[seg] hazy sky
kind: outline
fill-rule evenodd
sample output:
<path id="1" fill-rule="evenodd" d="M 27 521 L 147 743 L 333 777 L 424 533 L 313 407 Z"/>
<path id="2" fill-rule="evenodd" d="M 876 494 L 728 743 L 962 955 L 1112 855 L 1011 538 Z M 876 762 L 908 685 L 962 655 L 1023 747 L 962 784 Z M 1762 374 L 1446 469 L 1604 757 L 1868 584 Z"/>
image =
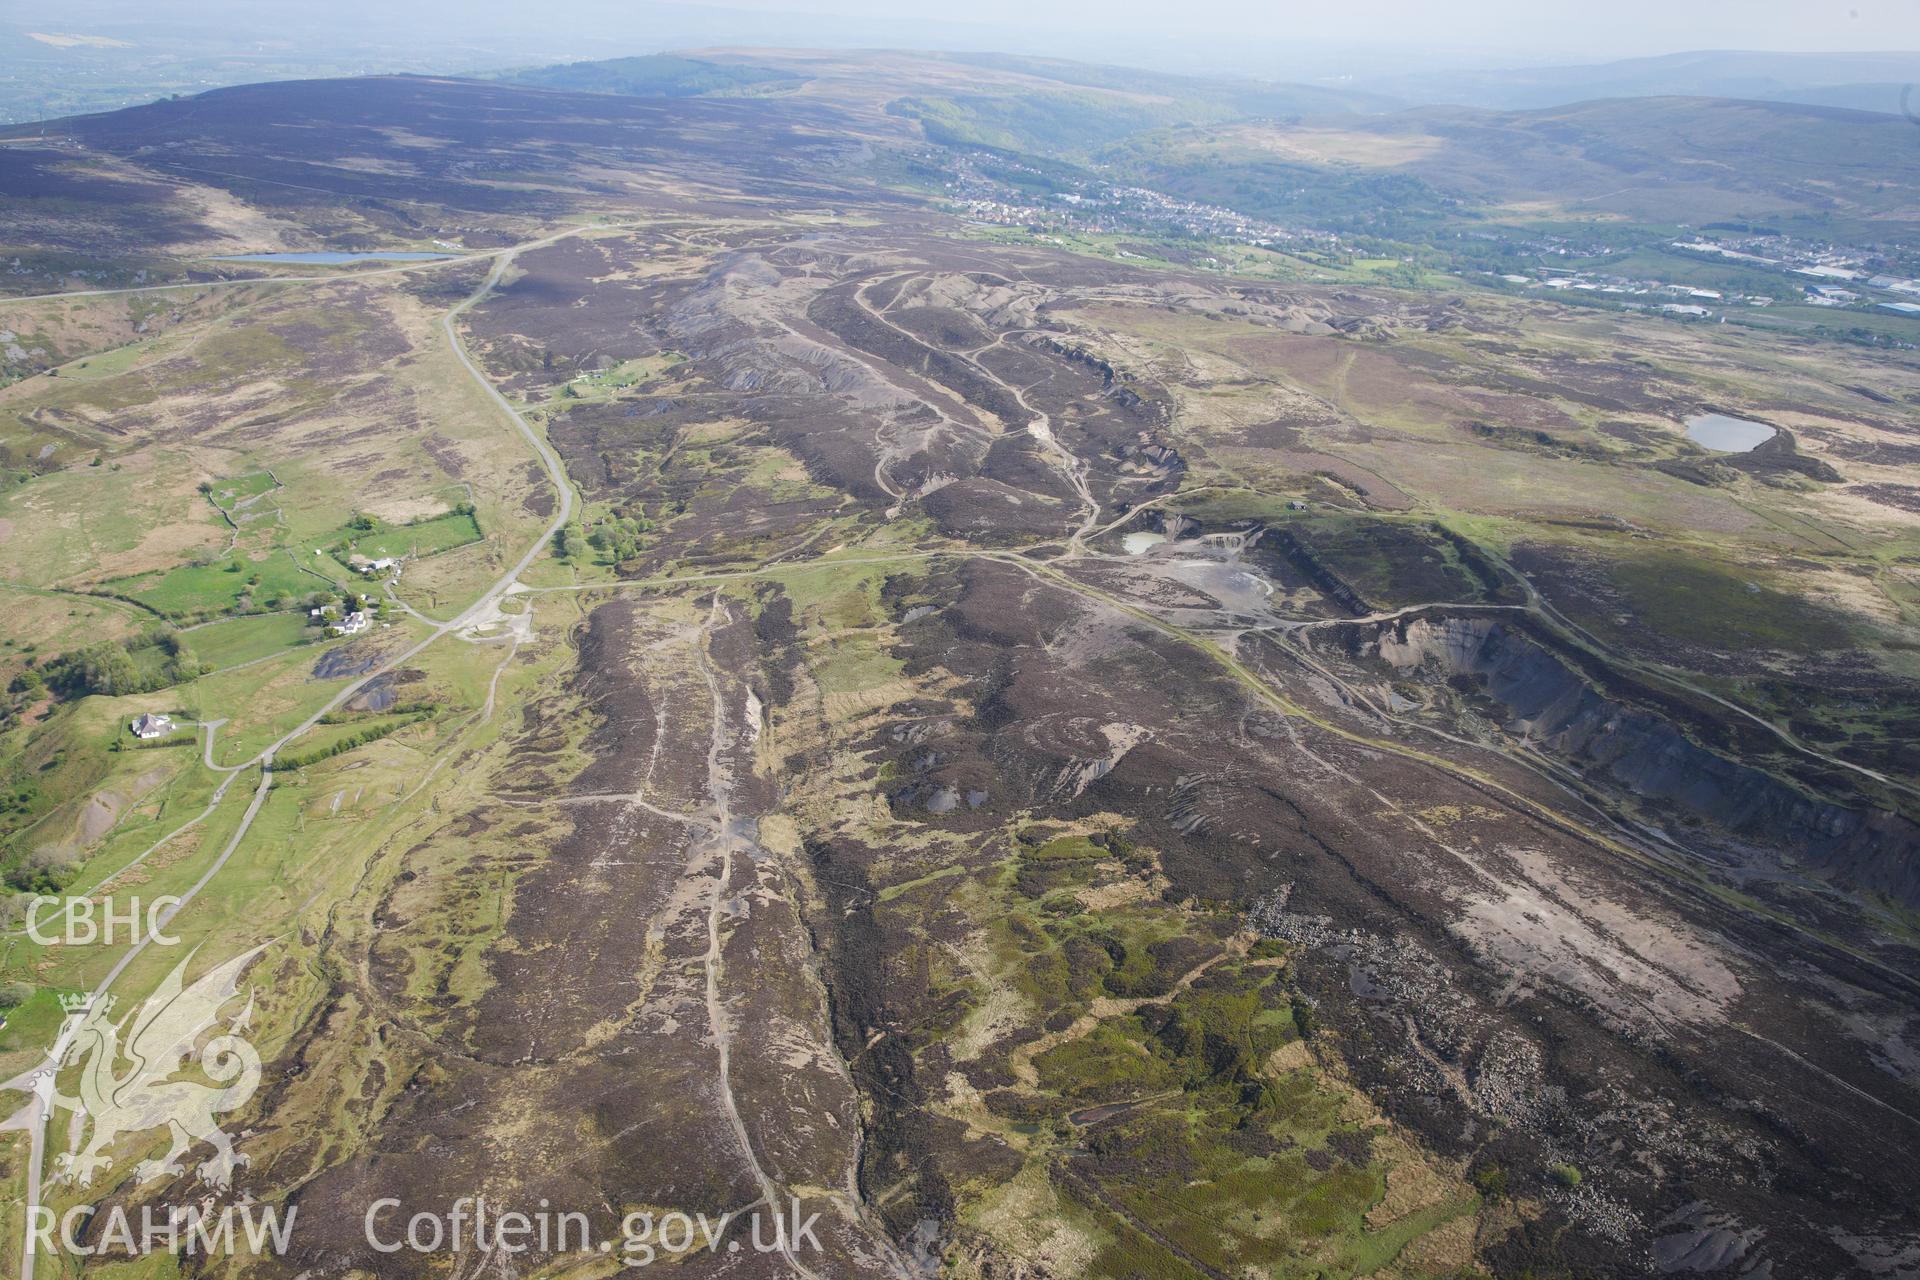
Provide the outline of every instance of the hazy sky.
<path id="1" fill-rule="evenodd" d="M 326 0 L 0 0 L 0 71 L 12 50 L 48 57 L 26 32 L 92 32 L 126 40 L 129 60 L 157 48 L 196 54 L 273 48 L 315 54 L 366 48 L 366 67 L 426 65 L 445 70 L 593 58 L 715 44 L 752 44 L 994 50 L 1287 79 L 1366 77 L 1417 71 L 1587 62 L 1700 49 L 1826 52 L 1920 50 L 1920 0 L 813 0 Z"/>

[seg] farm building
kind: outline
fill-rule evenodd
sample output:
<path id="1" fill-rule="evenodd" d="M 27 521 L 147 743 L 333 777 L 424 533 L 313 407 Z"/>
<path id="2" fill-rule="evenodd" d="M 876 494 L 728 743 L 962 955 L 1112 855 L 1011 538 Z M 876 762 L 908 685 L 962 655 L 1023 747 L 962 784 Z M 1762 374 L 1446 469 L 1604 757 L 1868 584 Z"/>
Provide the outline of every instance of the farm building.
<path id="1" fill-rule="evenodd" d="M 135 736 L 142 739 L 151 739 L 165 736 L 173 732 L 176 726 L 174 721 L 170 716 L 144 713 L 129 726 Z"/>

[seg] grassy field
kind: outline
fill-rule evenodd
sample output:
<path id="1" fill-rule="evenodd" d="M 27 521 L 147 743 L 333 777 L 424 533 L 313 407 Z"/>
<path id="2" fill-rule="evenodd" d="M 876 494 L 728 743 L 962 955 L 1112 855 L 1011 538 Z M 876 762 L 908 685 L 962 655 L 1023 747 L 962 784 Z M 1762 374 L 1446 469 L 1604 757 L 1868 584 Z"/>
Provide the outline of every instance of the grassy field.
<path id="1" fill-rule="evenodd" d="M 355 554 L 372 559 L 427 556 L 478 541 L 482 536 L 478 521 L 471 512 L 452 511 L 446 514 L 399 526 L 377 528 L 371 532 L 351 534 L 345 543 L 347 555 Z"/>
<path id="2" fill-rule="evenodd" d="M 193 617 L 219 612 L 246 612 L 268 607 L 268 602 L 282 597 L 302 598 L 316 591 L 329 590 L 328 583 L 296 562 L 284 547 L 260 552 L 236 555 L 207 564 L 184 565 L 167 572 L 114 581 L 104 585 L 113 594 L 128 597 L 172 617 Z"/>
<path id="3" fill-rule="evenodd" d="M 60 377 L 82 381 L 111 378 L 132 370 L 152 348 L 152 344 L 141 342 L 109 350 L 76 360 L 60 368 Z"/>
<path id="4" fill-rule="evenodd" d="M 314 641 L 319 635 L 318 629 L 310 626 L 303 610 L 295 612 L 238 618 L 197 627 L 186 634 L 186 639 L 199 659 L 219 670 L 268 657 L 292 647 Z"/>
<path id="5" fill-rule="evenodd" d="M 0 607 L 6 611 L 6 635 L 0 638 L 0 670 L 9 673 L 29 656 L 48 656 L 89 643 L 120 638 L 154 622 L 152 616 L 127 603 L 0 583 Z"/>
<path id="6" fill-rule="evenodd" d="M 548 405 L 618 399 L 621 393 L 654 381 L 666 372 L 684 363 L 685 357 L 676 353 L 669 352 L 643 359 L 625 361 L 611 367 L 582 374 L 571 379 L 545 401 Z"/>
<path id="7" fill-rule="evenodd" d="M 1872 335 L 1880 340 L 1910 344 L 1920 343 L 1920 316 L 1901 315 L 1877 309 L 1815 307 L 1810 305 L 1777 305 L 1763 310 L 1750 310 L 1735 317 L 1738 323 L 1757 329 L 1807 333 L 1821 331 L 1831 335 L 1850 334 Z"/>
<path id="8" fill-rule="evenodd" d="M 335 548 L 333 558 L 312 554 L 316 544 L 273 544 L 246 549 L 161 571 L 106 581 L 99 591 L 133 600 L 161 614 L 183 619 L 226 613 L 251 613 L 328 590 L 347 580 L 347 556 L 358 555 L 372 559 L 426 556 L 476 543 L 483 535 L 473 513 L 458 510 L 401 525 L 379 526 L 370 531 L 339 530 L 314 542 Z M 274 488 L 271 477 L 257 473 L 217 488 L 209 496 L 224 509 Z"/>
<path id="9" fill-rule="evenodd" d="M 230 533 L 220 515 L 194 490 L 201 475 L 190 458 L 173 451 L 157 451 L 115 467 L 79 465 L 0 489 L 0 520 L 7 522 L 10 536 L 0 541 L 0 578 L 35 586 L 76 586 L 85 582 L 162 571 L 202 554 L 218 554 Z"/>
<path id="10" fill-rule="evenodd" d="M 969 225 L 968 236 L 999 244 L 1038 244 L 1143 268 L 1174 271 L 1200 270 L 1266 280 L 1336 279 L 1347 275 L 1341 268 L 1327 267 L 1275 250 L 1213 239 L 1171 239 L 1151 234 L 1117 234 L 1068 229 L 1037 231 L 1019 227 Z"/>
<path id="11" fill-rule="evenodd" d="M 208 496 L 221 509 L 229 512 L 245 500 L 269 492 L 278 486 L 272 475 L 263 470 L 212 483 Z"/>

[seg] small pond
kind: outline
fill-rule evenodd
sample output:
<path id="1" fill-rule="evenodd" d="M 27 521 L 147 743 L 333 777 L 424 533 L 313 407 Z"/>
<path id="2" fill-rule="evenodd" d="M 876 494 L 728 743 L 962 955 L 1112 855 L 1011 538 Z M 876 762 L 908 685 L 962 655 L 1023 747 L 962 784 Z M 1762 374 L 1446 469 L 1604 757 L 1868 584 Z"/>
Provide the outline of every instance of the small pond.
<path id="1" fill-rule="evenodd" d="M 1129 555 L 1139 555 L 1166 541 L 1165 534 L 1153 531 L 1135 531 L 1124 534 L 1121 540 L 1124 551 Z"/>
<path id="2" fill-rule="evenodd" d="M 1716 413 L 1710 413 L 1686 419 L 1686 435 L 1693 442 L 1709 449 L 1722 452 L 1747 452 L 1770 439 L 1776 434 L 1775 428 L 1764 424 Z"/>

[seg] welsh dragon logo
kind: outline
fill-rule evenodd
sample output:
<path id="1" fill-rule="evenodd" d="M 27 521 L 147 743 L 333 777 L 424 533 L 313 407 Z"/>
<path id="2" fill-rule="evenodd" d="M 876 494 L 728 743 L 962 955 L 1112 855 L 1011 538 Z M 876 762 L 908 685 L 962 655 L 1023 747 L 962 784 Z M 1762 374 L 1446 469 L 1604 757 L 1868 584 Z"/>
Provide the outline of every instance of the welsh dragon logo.
<path id="1" fill-rule="evenodd" d="M 114 1000 L 108 996 L 63 1001 L 69 1011 L 66 1049 L 58 1064 L 62 1068 L 84 1061 L 77 1099 L 54 1091 L 50 1101 L 75 1113 L 70 1143 L 77 1148 L 85 1120 L 92 1128 L 85 1147 L 63 1153 L 55 1163 L 55 1180 L 90 1186 L 97 1173 L 112 1166 L 110 1151 L 118 1138 L 166 1127 L 171 1133 L 171 1148 L 159 1159 L 142 1161 L 135 1171 L 139 1183 L 186 1172 L 180 1161 L 197 1142 L 211 1145 L 214 1155 L 196 1167 L 200 1182 L 225 1189 L 248 1157 L 237 1153 L 215 1118 L 244 1106 L 261 1083 L 261 1058 L 240 1032 L 249 1029 L 254 999 L 219 1032 L 199 1045 L 200 1037 L 219 1022 L 221 1011 L 237 994 L 241 974 L 264 948 L 264 944 L 213 969 L 189 986 L 183 984 L 191 953 L 135 1012 L 113 1023 Z M 187 1060 L 194 1060 L 213 1086 L 190 1079 L 171 1079 Z"/>

